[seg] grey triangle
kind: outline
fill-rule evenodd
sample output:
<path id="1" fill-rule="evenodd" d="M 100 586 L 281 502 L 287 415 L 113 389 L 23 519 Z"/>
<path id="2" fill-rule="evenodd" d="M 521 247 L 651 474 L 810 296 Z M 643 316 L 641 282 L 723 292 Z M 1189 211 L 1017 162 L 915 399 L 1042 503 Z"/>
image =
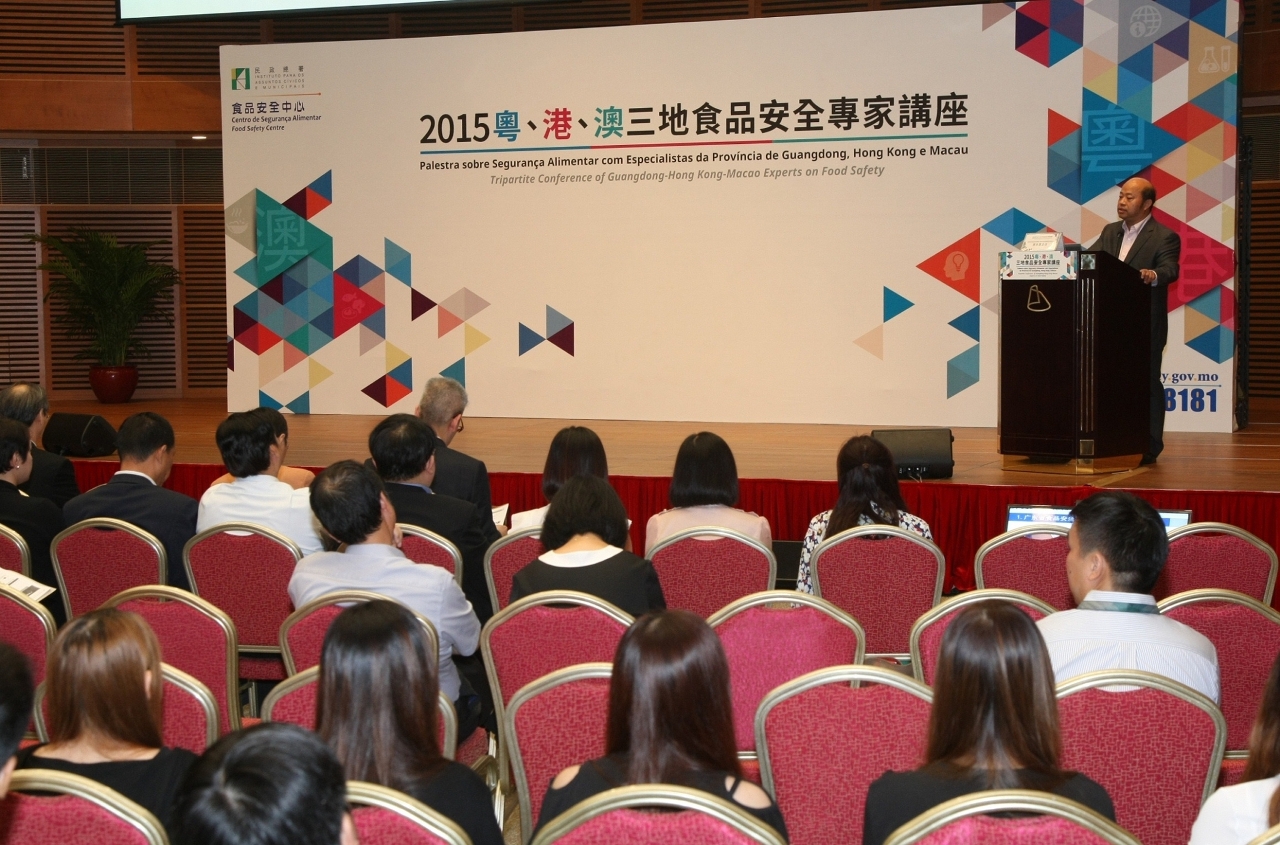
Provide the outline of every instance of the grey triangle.
<path id="1" fill-rule="evenodd" d="M 549 304 L 546 308 L 546 336 L 551 337 L 572 324 L 572 320 L 554 309 Z"/>

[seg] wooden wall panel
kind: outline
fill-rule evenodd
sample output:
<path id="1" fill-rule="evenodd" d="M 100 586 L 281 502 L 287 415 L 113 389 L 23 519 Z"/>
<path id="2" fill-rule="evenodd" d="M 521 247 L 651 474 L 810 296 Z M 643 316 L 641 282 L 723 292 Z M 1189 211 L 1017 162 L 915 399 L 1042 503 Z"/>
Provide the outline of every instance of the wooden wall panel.
<path id="1" fill-rule="evenodd" d="M 185 365 L 184 394 L 189 395 L 193 390 L 210 389 L 226 390 L 228 316 L 226 294 L 224 215 L 220 207 L 212 208 L 184 208 L 179 211 L 179 228 L 182 239 L 179 265 L 183 280 L 183 314 Z"/>
<path id="2" fill-rule="evenodd" d="M 1280 398 L 1280 182 L 1254 182 L 1253 186 L 1251 263 L 1249 391 L 1251 397 Z"/>
<path id="3" fill-rule="evenodd" d="M 22 380 L 37 382 L 41 381 L 41 296 L 36 245 L 26 236 L 37 231 L 36 209 L 13 206 L 0 206 L 0 385 Z"/>
<path id="4" fill-rule="evenodd" d="M 0 73 L 73 75 L 82 74 L 105 74 L 124 75 L 126 68 L 124 29 L 115 25 L 115 0 L 0 0 Z"/>

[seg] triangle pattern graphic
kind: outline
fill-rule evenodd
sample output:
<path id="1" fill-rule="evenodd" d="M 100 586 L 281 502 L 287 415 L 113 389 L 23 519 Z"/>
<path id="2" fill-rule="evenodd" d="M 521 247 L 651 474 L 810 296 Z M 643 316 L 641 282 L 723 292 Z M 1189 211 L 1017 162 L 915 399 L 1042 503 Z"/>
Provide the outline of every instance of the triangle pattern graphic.
<path id="1" fill-rule="evenodd" d="M 260 390 L 259 393 L 259 406 L 266 407 L 276 410 L 282 409 L 283 405 L 265 392 Z"/>
<path id="2" fill-rule="evenodd" d="M 436 306 L 435 302 L 423 294 L 414 289 L 411 289 L 411 321 L 415 320 L 427 313 Z"/>
<path id="3" fill-rule="evenodd" d="M 385 350 L 386 362 L 386 367 L 389 372 L 394 370 L 401 365 L 411 359 L 410 355 L 387 341 Z"/>
<path id="4" fill-rule="evenodd" d="M 563 329 L 547 338 L 548 342 L 556 346 L 572 356 L 575 354 L 574 335 L 574 324 L 571 323 Z"/>
<path id="5" fill-rule="evenodd" d="M 557 333 L 565 328 L 572 323 L 572 320 L 555 309 L 548 305 L 546 308 L 546 334 L 549 336 Z"/>
<path id="6" fill-rule="evenodd" d="M 980 279 L 981 229 L 976 229 L 917 265 L 919 269 L 977 303 L 980 299 L 981 277 Z M 888 319 L 888 309 L 886 304 L 884 320 Z"/>
<path id="7" fill-rule="evenodd" d="M 443 337 L 463 323 L 463 319 L 450 310 L 447 310 L 444 304 L 440 304 L 437 310 L 438 320 L 438 337 Z"/>
<path id="8" fill-rule="evenodd" d="M 951 398 L 979 381 L 980 346 L 976 345 L 949 360 L 946 365 L 947 383 L 947 398 Z"/>
<path id="9" fill-rule="evenodd" d="M 980 325 L 981 319 L 979 306 L 975 306 L 949 322 L 948 325 L 958 330 L 975 341 L 980 341 Z"/>
<path id="10" fill-rule="evenodd" d="M 883 322 L 887 322 L 897 316 L 914 306 L 913 302 L 897 293 L 886 286 L 883 289 Z"/>
<path id="11" fill-rule="evenodd" d="M 465 361 L 465 356 L 439 372 L 439 375 L 457 381 L 465 387 L 466 382 Z"/>
<path id="12" fill-rule="evenodd" d="M 365 354 L 378 346 L 383 340 L 381 336 L 367 326 L 361 325 L 359 331 L 359 354 L 363 356 Z"/>
<path id="13" fill-rule="evenodd" d="M 286 408 L 295 414 L 310 414 L 310 398 L 309 391 L 306 391 L 292 401 L 285 405 Z"/>
<path id="14" fill-rule="evenodd" d="M 481 347 L 489 342 L 491 338 L 468 323 L 464 325 L 464 355 L 469 355 Z"/>
<path id="15" fill-rule="evenodd" d="M 384 265 L 391 276 L 406 285 L 411 285 L 412 280 L 411 267 L 411 257 L 410 253 L 389 239 L 384 239 Z"/>
<path id="16" fill-rule="evenodd" d="M 519 322 L 519 335 L 518 342 L 519 350 L 518 355 L 522 356 L 542 343 L 545 339 L 544 337 L 524 324 Z"/>
<path id="17" fill-rule="evenodd" d="M 309 389 L 315 387 L 333 375 L 333 372 L 312 357 L 308 362 L 309 366 L 308 383 Z"/>
<path id="18" fill-rule="evenodd" d="M 854 340 L 854 344 L 865 350 L 877 358 L 883 360 L 884 356 L 883 347 L 884 325 L 883 323 L 863 335 Z"/>

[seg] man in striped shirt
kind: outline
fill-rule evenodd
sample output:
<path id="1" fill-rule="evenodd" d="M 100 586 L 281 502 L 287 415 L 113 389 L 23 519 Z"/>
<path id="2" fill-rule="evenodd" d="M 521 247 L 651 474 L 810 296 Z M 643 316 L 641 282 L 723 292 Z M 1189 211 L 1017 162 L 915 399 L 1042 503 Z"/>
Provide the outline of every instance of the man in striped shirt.
<path id="1" fill-rule="evenodd" d="M 1081 501 L 1073 508 L 1066 567 L 1071 591 L 1078 608 L 1049 615 L 1037 623 L 1049 649 L 1057 682 L 1091 671 L 1115 669 L 1140 670 L 1162 675 L 1199 691 L 1214 701 L 1219 702 L 1219 675 L 1216 650 L 1206 637 L 1177 621 L 1160 615 L 1151 592 L 1169 554 L 1165 525 L 1153 507 L 1138 497 L 1122 491 L 1103 491 Z"/>

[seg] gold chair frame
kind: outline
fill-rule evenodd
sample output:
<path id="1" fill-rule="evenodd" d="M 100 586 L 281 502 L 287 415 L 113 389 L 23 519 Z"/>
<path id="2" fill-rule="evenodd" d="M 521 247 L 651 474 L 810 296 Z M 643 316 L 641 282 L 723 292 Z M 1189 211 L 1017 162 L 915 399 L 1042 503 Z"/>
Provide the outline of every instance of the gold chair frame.
<path id="1" fill-rule="evenodd" d="M 1269 606 L 1273 600 L 1274 590 L 1280 565 L 1280 558 L 1272 547 L 1256 535 L 1236 526 L 1218 522 L 1200 522 L 1187 525 L 1168 531 L 1168 541 L 1171 546 L 1176 540 L 1186 536 L 1202 533 L 1216 533 L 1230 535 L 1247 542 L 1265 552 L 1270 560 L 1270 568 L 1262 601 L 1263 604 Z"/>
<path id="2" fill-rule="evenodd" d="M 117 792 L 93 780 L 76 774 L 44 769 L 20 769 L 12 774 L 9 789 L 16 792 L 47 792 L 69 795 L 86 800 L 105 810 L 133 827 L 142 834 L 150 845 L 170 845 L 163 826 L 157 818 L 146 809 Z"/>
<path id="3" fill-rule="evenodd" d="M 973 816 L 997 813 L 1023 813 L 1053 816 L 1067 820 L 1099 837 L 1111 845 L 1141 845 L 1138 839 L 1115 823 L 1093 810 L 1075 801 L 1053 794 L 1028 790 L 1011 789 L 983 791 L 949 800 L 920 815 L 893 831 L 885 841 L 885 845 L 911 845 L 957 821 Z"/>
<path id="4" fill-rule="evenodd" d="M 295 625 L 319 608 L 339 604 L 357 604 L 375 600 L 382 600 L 404 605 L 392 597 L 366 590 L 343 590 L 326 594 L 305 604 L 291 613 L 282 623 L 278 635 L 279 647 L 288 677 L 299 673 L 288 640 L 288 634 Z M 439 655 L 439 639 L 438 634 L 432 622 L 422 614 L 406 607 L 415 616 L 425 629 L 429 639 L 431 653 Z"/>
<path id="5" fill-rule="evenodd" d="M 538 538 L 541 533 L 541 526 L 536 526 L 518 531 L 513 531 L 493 542 L 486 551 L 484 558 L 484 572 L 492 609 L 495 613 L 505 608 L 499 598 L 492 574 L 492 559 L 495 553 L 511 543 L 531 537 Z"/>
<path id="6" fill-rule="evenodd" d="M 1037 535 L 1052 535 L 1065 537 L 1069 536 L 1069 527 L 1051 524 L 1024 527 L 1003 533 L 985 542 L 976 552 L 974 560 L 974 567 L 975 585 L 978 590 L 986 589 L 982 567 L 984 560 L 992 550 L 1011 541 Z"/>
<path id="7" fill-rule="evenodd" d="M 158 559 L 158 571 L 155 585 L 167 585 L 167 555 L 163 545 L 155 536 L 144 530 L 125 521 L 112 518 L 92 518 L 75 523 L 57 534 L 51 542 L 50 553 L 52 564 L 68 620 L 74 618 L 69 595 L 67 591 L 58 552 L 59 545 L 68 537 L 85 530 L 107 529 L 125 532 L 142 541 L 153 549 Z"/>
<path id="8" fill-rule="evenodd" d="M 379 808 L 400 816 L 423 828 L 449 845 L 472 845 L 470 838 L 454 821 L 408 795 L 377 784 L 358 781 L 347 781 L 347 804 Z"/>
<path id="9" fill-rule="evenodd" d="M 1033 596 L 1019 591 L 1000 588 L 987 588 L 974 590 L 945 600 L 919 617 L 913 625 L 910 634 L 910 652 L 913 675 L 918 682 L 925 683 L 924 670 L 920 648 L 920 639 L 925 630 L 942 618 L 967 606 L 981 601 L 998 600 L 1034 607 L 1047 616 L 1057 611 L 1046 602 Z"/>
<path id="10" fill-rule="evenodd" d="M 454 564 L 453 578 L 460 588 L 463 582 L 463 561 L 461 553 L 457 546 L 445 537 L 435 532 L 420 526 L 403 523 L 396 523 L 404 536 L 413 536 L 437 545 L 441 547 L 452 556 Z"/>
<path id="11" fill-rule="evenodd" d="M 31 578 L 31 555 L 30 548 L 25 539 L 15 531 L 4 525 L 0 525 L 0 541 L 9 541 L 17 547 L 20 555 L 21 565 L 21 574 L 27 578 Z"/>

